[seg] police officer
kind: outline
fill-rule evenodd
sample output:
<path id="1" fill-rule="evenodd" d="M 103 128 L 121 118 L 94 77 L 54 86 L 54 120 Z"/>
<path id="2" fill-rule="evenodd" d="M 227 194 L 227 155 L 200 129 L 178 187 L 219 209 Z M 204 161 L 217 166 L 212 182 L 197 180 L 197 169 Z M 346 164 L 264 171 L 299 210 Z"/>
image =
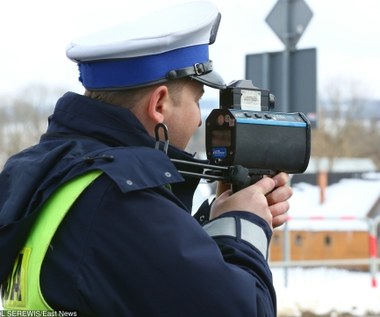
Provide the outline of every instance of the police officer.
<path id="1" fill-rule="evenodd" d="M 199 162 L 184 149 L 201 122 L 199 103 L 205 85 L 219 89 L 226 86 L 214 69 L 207 50 L 215 40 L 221 15 L 212 3 L 199 1 L 168 8 L 135 21 L 73 41 L 67 49 L 67 56 L 78 64 L 81 82 L 86 89 L 84 96 L 69 92 L 58 100 L 47 130 L 38 144 L 10 158 L 0 176 L 0 273 L 3 304 L 6 309 L 29 310 L 61 310 L 76 311 L 81 316 L 230 316 L 276 316 L 276 298 L 267 258 L 272 229 L 285 221 L 291 189 L 286 186 L 288 175 L 281 173 L 272 178 L 265 178 L 235 194 L 225 190 L 210 206 L 206 203 L 202 206 L 202 214 L 209 214 L 207 221 L 201 222 L 191 216 L 192 199 L 199 180 L 183 178 L 169 158 Z M 167 139 L 169 146 L 163 151 L 156 139 Z"/>

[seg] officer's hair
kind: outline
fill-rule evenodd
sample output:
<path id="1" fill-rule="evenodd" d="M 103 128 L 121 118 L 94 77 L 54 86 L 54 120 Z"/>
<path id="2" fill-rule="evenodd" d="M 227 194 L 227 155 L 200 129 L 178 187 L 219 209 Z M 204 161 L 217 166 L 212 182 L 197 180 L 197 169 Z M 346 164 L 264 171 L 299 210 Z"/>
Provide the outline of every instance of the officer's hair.
<path id="1" fill-rule="evenodd" d="M 111 90 L 85 90 L 84 95 L 91 98 L 110 104 L 132 109 L 142 98 L 160 85 L 164 85 L 168 87 L 169 92 L 174 101 L 178 100 L 181 91 L 184 86 L 190 79 L 176 79 L 178 80 L 173 80 L 162 83 L 149 86 L 132 89 Z"/>

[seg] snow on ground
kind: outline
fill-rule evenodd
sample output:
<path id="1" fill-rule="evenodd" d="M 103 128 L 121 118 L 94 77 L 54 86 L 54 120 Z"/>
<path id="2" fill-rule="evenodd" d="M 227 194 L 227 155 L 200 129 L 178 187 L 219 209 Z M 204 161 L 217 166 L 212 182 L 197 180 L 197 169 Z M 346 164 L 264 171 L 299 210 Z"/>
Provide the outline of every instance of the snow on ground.
<path id="1" fill-rule="evenodd" d="M 272 269 L 275 288 L 277 293 L 278 311 L 278 317 L 299 317 L 309 313 L 309 316 L 331 316 L 329 317 L 348 316 L 380 316 L 380 287 L 371 287 L 371 275 L 367 272 L 351 272 L 343 269 L 323 268 L 310 268 L 306 269 L 298 268 L 291 268 L 288 272 L 288 286 L 284 287 L 284 269 L 278 268 Z M 379 285 L 380 273 L 376 276 Z"/>
<path id="2" fill-rule="evenodd" d="M 287 278 L 288 284 L 285 288 L 284 269 L 276 268 L 273 271 L 274 281 L 278 296 L 278 317 L 290 317 L 301 316 L 307 312 L 312 313 L 316 316 L 380 316 L 380 273 L 377 272 L 376 279 L 378 287 L 371 287 L 371 276 L 369 272 L 351 272 L 343 269 L 323 268 L 289 268 Z M 361 179 L 344 179 L 327 187 L 325 194 L 326 199 L 323 205 L 319 203 L 320 191 L 318 186 L 302 183 L 293 186 L 294 193 L 290 201 L 290 205 L 288 226 L 290 230 L 368 230 L 368 224 L 364 219 L 380 195 L 380 173 L 372 173 Z"/>
<path id="3" fill-rule="evenodd" d="M 325 201 L 322 205 L 320 202 L 320 188 L 314 185 L 303 183 L 298 183 L 293 186 L 294 193 L 289 202 L 290 206 L 289 214 L 290 218 L 288 225 L 290 230 L 346 230 L 368 230 L 368 224 L 364 220 L 370 210 L 380 196 L 380 173 L 369 173 L 362 179 L 343 179 L 339 182 L 328 186 L 325 192 Z M 305 218 L 314 217 L 329 218 L 329 221 L 310 221 Z M 331 219 L 342 217 L 344 221 L 341 219 Z"/>
<path id="4" fill-rule="evenodd" d="M 376 279 L 378 287 L 371 287 L 371 277 L 369 272 L 351 272 L 343 269 L 323 268 L 289 268 L 287 279 L 287 287 L 285 287 L 284 268 L 275 268 L 273 271 L 274 281 L 278 297 L 278 317 L 298 317 L 308 312 L 310 316 L 380 316 L 380 271 L 377 272 Z M 380 195 L 380 173 L 369 173 L 362 179 L 344 179 L 327 187 L 325 194 L 326 199 L 324 203 L 320 205 L 320 189 L 316 186 L 304 183 L 297 184 L 293 186 L 294 193 L 290 201 L 288 228 L 292 230 L 330 230 L 334 231 L 349 230 L 368 230 L 368 224 L 364 219 Z"/>

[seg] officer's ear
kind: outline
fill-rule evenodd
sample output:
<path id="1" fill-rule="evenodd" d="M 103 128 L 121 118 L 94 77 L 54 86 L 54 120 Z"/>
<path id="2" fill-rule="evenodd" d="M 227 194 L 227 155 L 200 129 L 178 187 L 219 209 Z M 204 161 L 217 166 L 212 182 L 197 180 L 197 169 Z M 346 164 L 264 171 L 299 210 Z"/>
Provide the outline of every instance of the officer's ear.
<path id="1" fill-rule="evenodd" d="M 159 86 L 153 90 L 150 96 L 148 104 L 148 115 L 149 117 L 155 124 L 164 122 L 165 114 L 169 105 L 170 99 L 168 87 L 164 85 Z"/>

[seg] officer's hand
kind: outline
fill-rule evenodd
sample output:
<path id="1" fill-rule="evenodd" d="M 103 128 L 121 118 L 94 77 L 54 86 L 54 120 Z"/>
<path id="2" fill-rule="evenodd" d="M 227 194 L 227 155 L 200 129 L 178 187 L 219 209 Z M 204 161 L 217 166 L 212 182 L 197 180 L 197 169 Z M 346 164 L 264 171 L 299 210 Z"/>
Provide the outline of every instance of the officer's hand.
<path id="1" fill-rule="evenodd" d="M 266 177 L 253 184 L 233 194 L 231 190 L 228 190 L 222 193 L 212 204 L 210 214 L 210 219 L 213 219 L 227 212 L 234 211 L 244 211 L 256 214 L 262 218 L 272 227 L 272 216 L 266 196 L 268 194 L 275 188 L 276 182 L 272 178 Z"/>
<path id="2" fill-rule="evenodd" d="M 283 224 L 287 218 L 286 214 L 289 208 L 289 204 L 287 200 L 292 196 L 292 189 L 286 185 L 289 178 L 288 174 L 284 173 L 280 173 L 271 178 L 265 177 L 254 184 L 233 194 L 230 190 L 224 191 L 214 202 L 211 207 L 210 219 L 217 217 L 229 211 L 246 211 L 256 214 L 268 222 L 271 227 L 277 227 Z"/>
<path id="3" fill-rule="evenodd" d="M 289 208 L 289 204 L 288 199 L 292 196 L 293 192 L 291 188 L 287 184 L 289 179 L 289 175 L 285 173 L 280 173 L 272 177 L 276 184 L 275 188 L 272 192 L 267 195 L 267 199 L 270 210 L 273 218 L 272 223 L 273 228 L 279 227 L 286 222 L 287 218 L 287 212 Z"/>

